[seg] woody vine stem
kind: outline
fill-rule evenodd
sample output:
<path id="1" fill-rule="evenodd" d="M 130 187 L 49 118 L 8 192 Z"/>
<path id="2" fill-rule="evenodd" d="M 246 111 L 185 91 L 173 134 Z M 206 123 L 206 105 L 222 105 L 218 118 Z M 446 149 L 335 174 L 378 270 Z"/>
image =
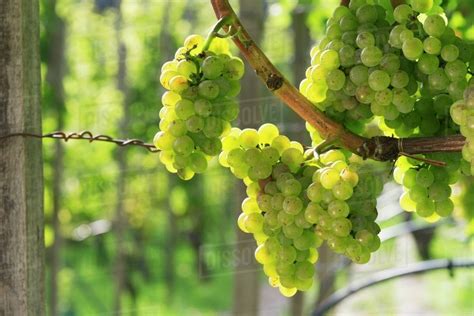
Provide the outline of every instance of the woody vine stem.
<path id="1" fill-rule="evenodd" d="M 270 61 L 260 48 L 255 43 L 238 18 L 228 0 L 210 0 L 213 8 L 218 19 L 227 18 L 228 23 L 224 25 L 224 29 L 234 28 L 240 30 L 239 35 L 232 38 L 234 42 L 257 75 L 275 95 L 302 118 L 316 128 L 322 137 L 363 157 L 381 161 L 389 161 L 394 160 L 401 154 L 411 155 L 435 152 L 460 152 L 465 142 L 465 138 L 461 135 L 454 135 L 442 137 L 398 138 L 381 136 L 370 138 L 366 138 L 355 134 L 346 129 L 340 124 L 328 117 L 318 109 L 292 85 Z M 392 5 L 396 6 L 403 1 L 397 0 L 392 0 Z M 342 0 L 341 5 L 348 5 L 349 0 Z"/>

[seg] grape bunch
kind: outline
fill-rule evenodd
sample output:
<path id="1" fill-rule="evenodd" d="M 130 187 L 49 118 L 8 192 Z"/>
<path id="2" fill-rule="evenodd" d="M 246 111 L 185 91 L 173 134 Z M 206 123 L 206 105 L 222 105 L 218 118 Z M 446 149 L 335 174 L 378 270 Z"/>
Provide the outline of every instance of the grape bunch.
<path id="1" fill-rule="evenodd" d="M 464 166 L 465 174 L 470 175 L 474 175 L 474 82 L 472 79 L 464 94 L 464 99 L 460 100 L 453 104 L 450 110 L 451 116 L 456 124 L 460 125 L 460 131 L 467 139 L 462 151 L 462 155 L 464 159 L 471 166 Z"/>
<path id="2" fill-rule="evenodd" d="M 155 135 L 154 142 L 155 146 L 161 150 L 160 160 L 170 172 L 178 173 L 181 178 L 187 180 L 193 177 L 195 173 L 203 173 L 206 169 L 210 158 L 219 154 L 222 148 L 221 138 L 230 132 L 231 122 L 237 118 L 239 111 L 239 106 L 235 98 L 240 90 L 239 80 L 243 76 L 244 66 L 240 59 L 231 55 L 226 41 L 218 38 L 213 39 L 208 49 L 204 47 L 204 39 L 198 35 L 191 35 L 184 41 L 184 46 L 178 49 L 173 60 L 165 63 L 161 70 L 160 82 L 167 91 L 162 96 L 162 108 L 159 115 L 160 119 L 160 131 Z"/>
<path id="3" fill-rule="evenodd" d="M 398 159 L 396 168 L 394 172 L 394 180 L 403 186 L 404 192 L 400 198 L 400 204 L 403 209 L 410 212 L 415 212 L 420 216 L 432 221 L 436 220 L 440 217 L 446 217 L 452 214 L 454 206 L 451 196 L 452 191 L 451 186 L 458 181 L 460 174 L 460 154 L 434 154 L 429 156 L 439 161 L 445 161 L 446 167 L 433 166 L 419 161 L 404 157 Z"/>
<path id="4" fill-rule="evenodd" d="M 432 1 L 412 1 L 412 5 L 403 4 L 394 9 L 394 23 L 390 24 L 384 8 L 379 5 L 373 5 L 363 0 L 353 1 L 347 7 L 341 6 L 336 9 L 327 23 L 326 36 L 311 51 L 311 67 L 307 68 L 306 77 L 300 84 L 300 91 L 319 108 L 357 133 L 363 134 L 366 124 L 376 116 L 383 117 L 387 134 L 394 133 L 399 136 L 406 137 L 416 134 L 425 135 L 435 135 L 439 132 L 456 132 L 457 128 L 450 118 L 449 108 L 452 103 L 462 98 L 463 92 L 467 85 L 467 65 L 471 60 L 471 47 L 465 42 L 455 36 L 453 29 L 447 26 L 444 17 L 439 13 L 440 7 L 433 7 Z"/>
<path id="5" fill-rule="evenodd" d="M 320 246 L 320 241 L 314 233 L 313 225 L 305 220 L 303 211 L 308 202 L 305 196 L 305 190 L 311 182 L 312 176 L 317 167 L 305 166 L 303 148 L 299 143 L 290 141 L 286 136 L 280 134 L 278 128 L 271 124 L 264 124 L 258 130 L 233 128 L 228 136 L 223 138 L 223 151 L 219 158 L 220 163 L 224 166 L 229 168 L 236 177 L 243 179 L 247 186 L 247 197 L 242 204 L 242 212 L 238 219 L 238 225 L 243 232 L 252 233 L 258 245 L 255 254 L 256 260 L 263 265 L 265 274 L 269 277 L 270 284 L 275 287 L 279 287 L 281 293 L 286 296 L 293 296 L 297 290 L 305 291 L 309 289 L 313 283 L 314 265 L 318 258 L 316 247 Z"/>
<path id="6" fill-rule="evenodd" d="M 378 236 L 381 228 L 374 222 L 377 217 L 376 198 L 381 192 L 383 187 L 383 176 L 376 174 L 372 166 L 358 161 L 349 161 L 342 150 L 332 150 L 320 155 L 318 162 L 321 167 L 313 174 L 312 183 L 307 190 L 307 196 L 310 201 L 305 211 L 305 219 L 310 223 L 315 224 L 315 232 L 318 237 L 327 242 L 328 246 L 336 253 L 344 254 L 354 262 L 362 264 L 370 261 L 370 253 L 376 251 L 380 246 L 380 240 Z M 350 159 L 357 160 L 355 156 Z"/>

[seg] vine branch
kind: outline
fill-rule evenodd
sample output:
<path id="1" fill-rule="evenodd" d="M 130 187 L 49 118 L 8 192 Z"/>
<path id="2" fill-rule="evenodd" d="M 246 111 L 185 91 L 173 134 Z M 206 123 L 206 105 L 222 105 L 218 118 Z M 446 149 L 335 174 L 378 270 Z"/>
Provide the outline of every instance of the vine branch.
<path id="1" fill-rule="evenodd" d="M 343 146 L 354 152 L 364 143 L 365 139 L 351 132 L 346 130 L 338 123 L 327 117 L 299 92 L 280 72 L 269 60 L 266 56 L 256 44 L 243 26 L 227 0 L 211 0 L 212 5 L 218 19 L 228 16 L 231 20 L 230 26 L 236 29 L 240 29 L 239 36 L 234 37 L 233 40 L 252 67 L 270 90 L 281 100 L 299 115 L 317 129 L 324 138 L 329 139 L 338 139 Z"/>
<path id="2" fill-rule="evenodd" d="M 153 144 L 147 143 L 141 140 L 135 139 L 115 139 L 109 136 L 100 134 L 95 136 L 89 131 L 75 132 L 67 133 L 60 131 L 44 134 L 23 133 L 25 132 L 11 133 L 6 135 L 0 136 L 0 141 L 3 141 L 9 138 L 16 137 L 26 137 L 41 138 L 50 138 L 58 140 L 63 140 L 66 142 L 70 140 L 86 140 L 90 142 L 106 142 L 113 143 L 117 145 L 122 147 L 129 146 L 136 146 L 144 148 L 153 153 L 160 152 Z"/>
<path id="3" fill-rule="evenodd" d="M 228 16 L 230 23 L 223 28 L 231 27 L 240 30 L 239 36 L 232 37 L 234 42 L 244 57 L 270 91 L 302 118 L 313 126 L 320 133 L 322 137 L 330 141 L 337 140 L 339 145 L 363 157 L 381 161 L 391 161 L 403 154 L 417 154 L 435 152 L 460 152 L 466 139 L 460 135 L 443 137 L 413 138 L 402 139 L 381 136 L 370 138 L 366 138 L 348 131 L 340 124 L 328 117 L 318 109 L 291 84 L 271 62 L 263 52 L 256 44 L 240 21 L 230 4 L 228 0 L 210 0 L 218 20 Z M 347 5 L 349 1 L 342 0 L 340 4 Z M 400 1 L 392 1 L 393 5 Z"/>

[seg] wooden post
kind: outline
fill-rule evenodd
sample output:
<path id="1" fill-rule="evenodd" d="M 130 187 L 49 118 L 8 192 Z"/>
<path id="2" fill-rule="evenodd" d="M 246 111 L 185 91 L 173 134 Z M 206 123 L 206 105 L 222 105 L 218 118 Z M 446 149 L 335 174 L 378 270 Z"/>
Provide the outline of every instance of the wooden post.
<path id="1" fill-rule="evenodd" d="M 15 137 L 0 142 L 0 315 L 44 315 L 44 272 L 43 211 L 43 185 L 41 141 L 36 139 Z M 0 0 L 0 135 L 16 132 L 25 132 L 41 133 L 40 96 L 39 20 L 39 4 L 37 0 Z"/>

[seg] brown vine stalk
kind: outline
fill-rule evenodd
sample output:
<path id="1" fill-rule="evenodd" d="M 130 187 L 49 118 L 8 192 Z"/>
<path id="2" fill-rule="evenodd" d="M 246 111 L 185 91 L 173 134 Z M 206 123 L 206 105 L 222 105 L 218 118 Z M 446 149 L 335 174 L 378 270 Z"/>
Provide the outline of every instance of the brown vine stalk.
<path id="1" fill-rule="evenodd" d="M 432 152 L 457 152 L 461 151 L 465 141 L 464 137 L 460 135 L 441 137 L 399 139 L 392 137 L 375 137 L 368 139 L 350 132 L 341 125 L 330 118 L 317 108 L 292 85 L 270 61 L 259 47 L 255 43 L 238 18 L 228 0 L 210 0 L 218 20 L 224 17 L 230 17 L 230 22 L 225 28 L 231 28 L 240 30 L 238 36 L 233 37 L 234 42 L 250 65 L 271 91 L 282 101 L 302 118 L 316 128 L 322 137 L 332 142 L 337 140 L 339 145 L 363 157 L 383 161 L 393 160 L 403 153 L 410 154 L 416 154 Z M 348 0 L 342 0 L 340 4 L 347 5 Z M 401 1 L 395 0 L 391 4 L 399 3 Z"/>

